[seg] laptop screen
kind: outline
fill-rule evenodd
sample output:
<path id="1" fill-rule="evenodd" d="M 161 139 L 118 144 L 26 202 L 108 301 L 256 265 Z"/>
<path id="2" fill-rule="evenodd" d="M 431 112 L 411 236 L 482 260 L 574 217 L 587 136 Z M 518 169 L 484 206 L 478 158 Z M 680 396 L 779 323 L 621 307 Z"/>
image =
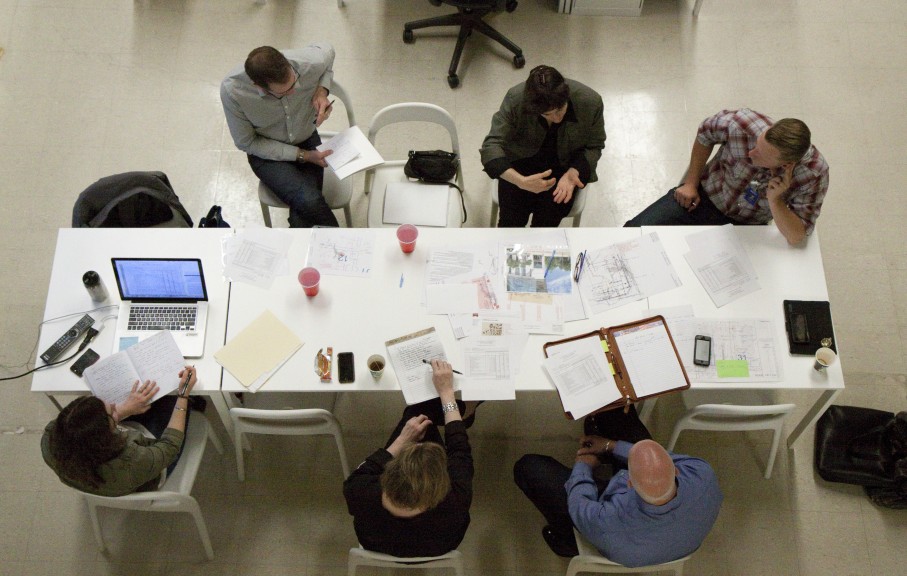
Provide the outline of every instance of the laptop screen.
<path id="1" fill-rule="evenodd" d="M 206 301 L 207 297 L 205 283 L 200 259 L 113 258 L 112 262 L 121 299 L 126 300 L 177 301 Z"/>

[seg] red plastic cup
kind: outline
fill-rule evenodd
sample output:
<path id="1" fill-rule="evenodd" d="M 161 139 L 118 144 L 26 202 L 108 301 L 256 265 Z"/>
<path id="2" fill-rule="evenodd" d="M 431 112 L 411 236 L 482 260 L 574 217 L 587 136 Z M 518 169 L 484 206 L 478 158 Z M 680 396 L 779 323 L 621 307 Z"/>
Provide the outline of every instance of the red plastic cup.
<path id="1" fill-rule="evenodd" d="M 397 236 L 401 249 L 403 253 L 412 253 L 415 248 L 418 235 L 418 231 L 417 227 L 411 224 L 403 224 L 397 228 Z"/>
<path id="2" fill-rule="evenodd" d="M 305 267 L 299 273 L 298 280 L 307 296 L 312 297 L 319 293 L 320 274 L 318 270 L 312 267 Z"/>

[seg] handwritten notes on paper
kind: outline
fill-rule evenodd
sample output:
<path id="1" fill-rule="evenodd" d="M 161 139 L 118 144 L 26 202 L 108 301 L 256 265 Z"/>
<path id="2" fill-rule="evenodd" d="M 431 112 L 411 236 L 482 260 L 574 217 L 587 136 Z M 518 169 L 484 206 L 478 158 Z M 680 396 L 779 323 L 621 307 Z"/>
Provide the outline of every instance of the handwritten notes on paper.
<path id="1" fill-rule="evenodd" d="M 317 268 L 321 274 L 365 277 L 371 273 L 375 240 L 374 231 L 365 229 L 316 228 L 312 230 L 307 259 L 307 265 Z"/>
<path id="2" fill-rule="evenodd" d="M 447 359 L 441 341 L 433 326 L 420 331 L 396 338 L 385 342 L 390 361 L 405 399 L 408 405 L 414 404 L 438 397 L 431 378 L 432 374 L 431 367 L 422 360 Z"/>
<path id="3" fill-rule="evenodd" d="M 144 381 L 149 380 L 155 381 L 159 387 L 159 392 L 151 399 L 153 401 L 177 389 L 179 385 L 179 372 L 185 367 L 184 359 L 170 331 L 161 331 L 153 336 L 97 362 L 85 370 L 84 377 L 93 394 L 106 403 L 119 403 L 127 399 L 136 380 Z"/>

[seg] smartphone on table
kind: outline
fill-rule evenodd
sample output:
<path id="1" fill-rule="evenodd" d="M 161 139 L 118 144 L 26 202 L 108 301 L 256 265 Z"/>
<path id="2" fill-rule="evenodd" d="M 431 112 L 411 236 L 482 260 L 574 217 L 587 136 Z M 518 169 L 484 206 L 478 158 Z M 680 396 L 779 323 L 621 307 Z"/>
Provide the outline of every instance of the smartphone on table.
<path id="1" fill-rule="evenodd" d="M 694 364 L 700 366 L 709 366 L 711 359 L 711 338 L 703 335 L 696 335 L 694 343 Z"/>
<path id="2" fill-rule="evenodd" d="M 337 355 L 338 360 L 339 382 L 342 383 L 351 383 L 355 381 L 354 356 L 352 352 L 342 352 Z"/>

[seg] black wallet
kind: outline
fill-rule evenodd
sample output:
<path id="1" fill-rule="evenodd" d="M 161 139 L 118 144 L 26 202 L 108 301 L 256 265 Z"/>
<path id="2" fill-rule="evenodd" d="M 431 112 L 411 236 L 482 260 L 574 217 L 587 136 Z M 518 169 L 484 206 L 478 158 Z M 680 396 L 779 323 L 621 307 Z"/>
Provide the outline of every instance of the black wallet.
<path id="1" fill-rule="evenodd" d="M 814 301 L 784 300 L 783 304 L 785 321 L 785 327 L 788 339 L 790 353 L 794 355 L 813 355 L 819 347 L 829 347 L 837 353 L 829 302 L 825 301 Z"/>

